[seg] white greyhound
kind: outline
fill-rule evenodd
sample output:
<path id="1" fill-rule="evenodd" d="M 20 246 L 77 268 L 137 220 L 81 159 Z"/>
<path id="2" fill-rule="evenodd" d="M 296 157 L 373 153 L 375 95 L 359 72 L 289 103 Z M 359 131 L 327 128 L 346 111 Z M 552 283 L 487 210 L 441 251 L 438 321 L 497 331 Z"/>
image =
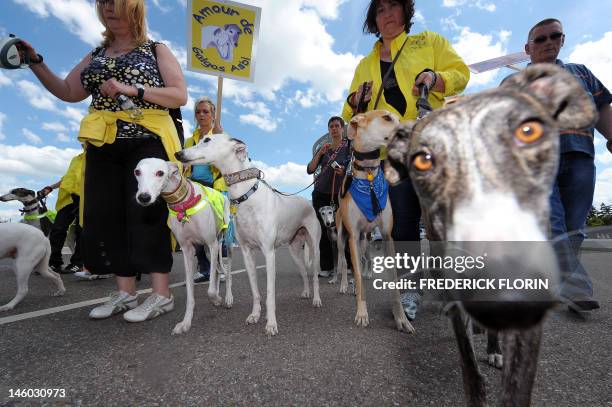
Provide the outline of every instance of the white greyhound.
<path id="1" fill-rule="evenodd" d="M 227 62 L 231 62 L 233 59 L 233 51 L 238 45 L 239 36 L 242 32 L 238 25 L 234 24 L 227 24 L 223 27 L 217 26 L 207 26 L 202 29 L 201 41 L 201 45 L 203 49 L 211 47 L 217 49 L 220 57 Z"/>
<path id="2" fill-rule="evenodd" d="M 210 282 L 208 290 L 208 296 L 213 305 L 218 306 L 222 304 L 227 308 L 232 308 L 233 298 L 231 290 L 231 260 L 226 271 L 226 293 L 224 302 L 219 295 L 219 281 L 217 271 L 223 269 L 220 241 L 224 230 L 220 224 L 228 225 L 230 216 L 229 209 L 229 201 L 222 196 L 217 197 L 223 200 L 223 211 L 216 216 L 206 192 L 219 195 L 218 192 L 193 182 L 182 176 L 176 163 L 154 158 L 140 160 L 134 172 L 138 182 L 138 189 L 135 200 L 141 205 L 146 206 L 153 204 L 160 195 L 167 202 L 171 214 L 169 224 L 172 231 L 182 249 L 185 267 L 185 280 L 187 295 L 186 310 L 183 320 L 174 327 L 172 334 L 186 333 L 190 329 L 194 310 L 194 285 L 193 276 L 196 268 L 195 249 L 194 245 L 204 245 L 210 257 Z"/>
<path id="3" fill-rule="evenodd" d="M 39 229 L 29 225 L 18 223 L 2 223 L 0 226 L 0 258 L 11 258 L 15 259 L 15 263 L 14 267 L 17 283 L 17 294 L 10 302 L 0 307 L 0 312 L 11 310 L 25 297 L 28 292 L 28 283 L 29 277 L 33 270 L 37 271 L 43 276 L 52 281 L 56 285 L 57 289 L 53 296 L 62 296 L 65 292 L 65 288 L 61 279 L 58 274 L 49 269 L 48 265 L 51 249 L 49 241 Z"/>
<path id="4" fill-rule="evenodd" d="M 251 314 L 247 317 L 246 324 L 258 323 L 261 312 L 260 297 L 257 281 L 253 250 L 259 248 L 266 258 L 267 284 L 266 315 L 267 321 L 265 330 L 269 337 L 278 333 L 275 299 L 275 248 L 288 243 L 291 256 L 297 265 L 303 280 L 302 298 L 310 298 L 310 293 L 307 274 L 306 248 L 310 257 L 309 267 L 313 270 L 313 307 L 321 307 L 318 278 L 319 268 L 319 244 L 321 229 L 312 205 L 306 199 L 295 196 L 284 196 L 276 192 L 261 180 L 261 172 L 255 168 L 248 168 L 247 147 L 242 141 L 220 134 L 213 137 L 206 137 L 195 146 L 177 153 L 176 157 L 185 164 L 212 164 L 220 170 L 226 181 L 232 202 L 236 209 L 236 235 L 241 247 L 253 295 L 253 306 Z"/>
<path id="5" fill-rule="evenodd" d="M 319 209 L 319 213 L 327 232 L 329 240 L 333 246 L 334 265 L 335 269 L 333 278 L 328 281 L 329 284 L 334 284 L 338 282 L 339 275 L 346 276 L 347 272 L 346 270 L 347 266 L 346 260 L 344 257 L 344 250 L 340 253 L 337 243 L 338 239 L 342 239 L 341 245 L 345 244 L 348 237 L 343 231 L 344 230 L 341 219 L 340 209 L 335 210 L 330 206 L 324 206 Z M 372 238 L 372 233 L 366 233 L 364 239 L 360 239 L 360 250 L 362 265 L 363 277 L 367 279 L 372 279 L 373 277 L 371 264 L 370 245 Z M 340 292 L 344 294 L 347 292 L 347 281 L 340 288 Z M 351 284 L 355 284 L 353 279 L 351 279 Z M 354 286 L 351 293 L 354 294 Z M 338 218 L 338 223 L 335 222 Z"/>

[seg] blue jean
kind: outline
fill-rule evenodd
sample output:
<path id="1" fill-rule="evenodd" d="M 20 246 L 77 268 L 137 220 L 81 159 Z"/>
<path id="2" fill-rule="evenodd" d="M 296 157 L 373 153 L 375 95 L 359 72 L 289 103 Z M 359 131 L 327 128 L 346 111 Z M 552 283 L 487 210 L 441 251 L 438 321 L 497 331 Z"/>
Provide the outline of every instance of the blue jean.
<path id="1" fill-rule="evenodd" d="M 402 255 L 406 253 L 411 256 L 418 256 L 420 253 L 420 227 L 421 209 L 419 200 L 410 178 L 408 178 L 397 185 L 389 187 L 389 194 L 393 215 L 393 222 L 392 237 L 395 243 L 396 252 Z M 421 271 L 404 276 L 406 279 L 417 282 L 424 277 Z M 411 318 L 414 318 L 417 305 L 413 304 L 414 312 Z M 419 290 L 408 290 L 409 293 L 414 292 L 423 293 Z"/>
<path id="2" fill-rule="evenodd" d="M 558 172 L 550 199 L 550 216 L 552 237 L 555 241 L 554 247 L 558 257 L 561 275 L 561 296 L 571 299 L 590 299 L 593 295 L 593 286 L 590 278 L 578 258 L 580 248 L 585 237 L 583 229 L 590 209 L 592 205 L 595 185 L 595 170 L 594 159 L 590 155 L 579 152 L 562 153 Z"/>

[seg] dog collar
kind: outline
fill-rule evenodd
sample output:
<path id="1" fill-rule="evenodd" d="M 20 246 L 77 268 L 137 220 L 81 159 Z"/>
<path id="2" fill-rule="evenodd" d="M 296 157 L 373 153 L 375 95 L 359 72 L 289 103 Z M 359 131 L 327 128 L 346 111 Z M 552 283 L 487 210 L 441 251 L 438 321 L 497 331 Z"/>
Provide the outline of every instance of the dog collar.
<path id="1" fill-rule="evenodd" d="M 379 165 L 373 166 L 362 166 L 356 162 L 353 162 L 353 167 L 357 170 L 361 171 L 372 172 L 380 168 L 380 166 Z"/>
<path id="2" fill-rule="evenodd" d="M 258 169 L 253 167 L 245 170 L 243 170 L 225 175 L 223 177 L 227 186 L 229 186 L 248 180 L 257 178 L 258 179 L 263 179 L 263 173 Z"/>
<path id="3" fill-rule="evenodd" d="M 259 178 L 258 180 L 246 193 L 239 197 L 235 199 L 230 199 L 231 204 L 233 205 L 237 205 L 245 201 L 255 192 L 256 192 L 259 186 Z"/>
<path id="4" fill-rule="evenodd" d="M 45 212 L 37 214 L 27 215 L 24 214 L 23 219 L 27 221 L 39 220 L 48 216 L 48 211 L 45 211 Z"/>
<path id="5" fill-rule="evenodd" d="M 176 216 L 178 221 L 182 223 L 190 222 L 190 216 L 192 216 L 201 210 L 206 206 L 207 202 L 206 200 L 202 198 L 202 194 L 196 195 L 195 191 L 191 184 L 187 183 L 189 186 L 189 197 L 185 200 L 177 204 L 168 204 L 169 216 Z"/>
<path id="6" fill-rule="evenodd" d="M 183 201 L 192 190 L 189 184 L 183 176 L 181 176 L 181 180 L 176 190 L 170 193 L 166 193 L 162 192 L 161 195 L 164 200 L 169 204 L 167 205 L 172 205 Z"/>
<path id="7" fill-rule="evenodd" d="M 376 159 L 380 158 L 380 149 L 370 151 L 366 152 L 361 152 L 354 150 L 354 155 L 355 159 L 361 160 L 365 160 Z"/>

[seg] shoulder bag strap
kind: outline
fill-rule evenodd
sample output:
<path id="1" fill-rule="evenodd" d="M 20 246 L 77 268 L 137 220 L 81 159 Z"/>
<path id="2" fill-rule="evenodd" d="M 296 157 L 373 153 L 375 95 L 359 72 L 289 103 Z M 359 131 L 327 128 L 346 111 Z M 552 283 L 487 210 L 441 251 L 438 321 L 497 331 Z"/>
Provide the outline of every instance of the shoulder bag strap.
<path id="1" fill-rule="evenodd" d="M 392 62 L 390 67 L 389 67 L 382 80 L 382 83 L 377 95 L 377 96 L 373 110 L 376 110 L 377 107 L 385 85 L 386 81 L 390 75 L 393 70 L 393 68 L 399 57 L 408 39 L 407 35 L 406 38 Z"/>

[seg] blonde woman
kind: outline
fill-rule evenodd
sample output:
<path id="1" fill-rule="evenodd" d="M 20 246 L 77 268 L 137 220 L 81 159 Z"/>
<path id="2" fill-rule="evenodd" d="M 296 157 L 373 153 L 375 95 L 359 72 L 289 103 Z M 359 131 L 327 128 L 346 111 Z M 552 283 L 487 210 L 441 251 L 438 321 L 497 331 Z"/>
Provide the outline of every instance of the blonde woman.
<path id="1" fill-rule="evenodd" d="M 170 50 L 162 44 L 155 44 L 147 37 L 144 0 L 97 0 L 95 4 L 98 17 L 105 28 L 101 45 L 86 56 L 62 79 L 55 75 L 31 46 L 25 42 L 25 50 L 33 61 L 31 69 L 43 85 L 54 95 L 63 101 L 76 102 L 92 97 L 89 113 L 82 121 L 78 140 L 87 143 L 85 167 L 83 222 L 85 226 L 82 237 L 84 266 L 96 274 L 115 274 L 118 291 L 110 294 L 110 300 L 89 312 L 92 319 L 106 318 L 127 310 L 123 318 L 130 322 L 138 322 L 154 318 L 173 309 L 174 303 L 168 284 L 172 261 L 170 236 L 166 221 L 168 215 L 166 206 L 162 201 L 143 208 L 137 205 L 134 198 L 137 187 L 133 171 L 140 159 L 150 157 L 172 159 L 181 146 L 175 128 L 167 109 L 185 105 L 187 98 L 186 86 L 180 66 Z M 136 290 L 136 278 L 141 274 L 150 274 L 153 293 L 139 306 Z M 137 110 L 123 111 L 116 100 L 120 94 L 131 98 Z"/>
<path id="2" fill-rule="evenodd" d="M 194 112 L 196 123 L 196 128 L 191 137 L 185 141 L 185 149 L 197 144 L 202 139 L 207 136 L 223 133 L 223 129 L 220 124 L 216 120 L 216 107 L 212 100 L 206 97 L 201 97 L 194 102 Z M 227 187 L 221 173 L 214 166 L 208 165 L 194 165 L 186 172 L 191 179 L 201 184 L 217 190 L 227 194 Z M 196 255 L 198 259 L 199 270 L 194 277 L 194 283 L 200 283 L 209 281 L 210 275 L 210 263 L 207 257 L 203 246 L 196 246 Z M 223 246 L 223 256 L 227 257 L 227 247 L 225 243 Z M 221 279 L 224 280 L 224 274 L 221 274 Z"/>

